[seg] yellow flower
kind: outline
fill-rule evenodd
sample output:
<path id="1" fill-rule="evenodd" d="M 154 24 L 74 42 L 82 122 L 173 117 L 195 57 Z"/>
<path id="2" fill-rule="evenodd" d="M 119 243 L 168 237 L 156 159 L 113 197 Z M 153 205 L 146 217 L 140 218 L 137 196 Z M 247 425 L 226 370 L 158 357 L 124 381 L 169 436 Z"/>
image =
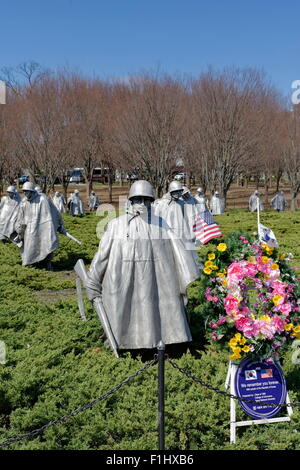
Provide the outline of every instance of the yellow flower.
<path id="1" fill-rule="evenodd" d="M 280 302 L 283 297 L 284 296 L 277 294 L 279 295 L 275 295 L 272 299 L 275 306 L 279 305 Z"/>
<path id="2" fill-rule="evenodd" d="M 227 286 L 227 278 L 223 278 L 225 279 L 222 279 L 222 285 L 225 289 Z"/>
<path id="3" fill-rule="evenodd" d="M 209 275 L 209 274 L 213 273 L 212 272 L 211 268 L 207 267 L 206 266 L 203 270 L 204 273 Z"/>
<path id="4" fill-rule="evenodd" d="M 268 255 L 271 255 L 273 253 L 274 249 L 274 247 L 272 247 L 266 244 L 262 244 L 262 248 L 266 251 Z"/>
<path id="5" fill-rule="evenodd" d="M 259 318 L 259 320 L 270 322 L 271 320 L 271 318 L 267 315 L 261 315 Z"/>
<path id="6" fill-rule="evenodd" d="M 235 349 L 233 348 L 237 347 L 237 340 L 234 336 L 233 339 L 232 337 L 228 343 L 231 349 Z"/>
<path id="7" fill-rule="evenodd" d="M 218 278 L 219 276 L 220 278 L 225 276 L 225 273 L 223 272 L 218 272 L 217 274 Z"/>
<path id="8" fill-rule="evenodd" d="M 262 256 L 261 261 L 264 263 L 268 263 L 269 262 L 269 258 L 266 256 Z"/>
<path id="9" fill-rule="evenodd" d="M 281 260 L 281 261 L 285 259 L 285 253 L 284 253 L 280 255 L 279 260 Z"/>
<path id="10" fill-rule="evenodd" d="M 254 256 L 250 256 L 248 259 L 248 261 L 254 264 L 256 264 L 256 260 Z"/>
<path id="11" fill-rule="evenodd" d="M 300 326 L 297 326 L 293 328 L 293 331 L 292 336 L 295 336 L 296 338 L 300 338 Z"/>
<path id="12" fill-rule="evenodd" d="M 207 258 L 208 256 L 208 260 L 214 260 L 215 258 L 216 257 L 214 253 L 208 253 Z"/>
<path id="13" fill-rule="evenodd" d="M 235 349 L 234 347 L 233 353 L 230 357 L 231 360 L 235 360 L 236 359 L 241 358 L 240 351 L 241 353 L 241 348 L 237 347 Z"/>
<path id="14" fill-rule="evenodd" d="M 236 332 L 235 337 L 238 342 L 240 340 L 242 336 L 241 333 L 237 333 Z"/>
<path id="15" fill-rule="evenodd" d="M 279 269 L 279 265 L 277 263 L 273 263 L 271 266 L 271 269 L 274 270 L 278 270 Z"/>
<path id="16" fill-rule="evenodd" d="M 243 347 L 242 350 L 243 352 L 248 353 L 250 351 L 250 347 L 247 345 Z"/>
<path id="17" fill-rule="evenodd" d="M 218 266 L 214 265 L 212 265 L 211 268 L 213 270 L 218 270 L 219 269 Z"/>
<path id="18" fill-rule="evenodd" d="M 221 252 L 224 252 L 227 248 L 227 247 L 226 243 L 219 243 L 217 247 L 217 250 Z"/>
<path id="19" fill-rule="evenodd" d="M 204 263 L 205 267 L 207 267 L 211 268 L 213 265 L 212 261 L 207 261 Z"/>
<path id="20" fill-rule="evenodd" d="M 284 326 L 284 330 L 286 331 L 290 331 L 292 330 L 294 325 L 292 324 L 294 323 L 288 323 L 290 324 L 285 324 Z"/>
<path id="21" fill-rule="evenodd" d="M 243 344 L 244 346 L 247 341 L 246 338 L 245 339 L 244 337 L 240 339 L 239 344 L 243 346 Z"/>

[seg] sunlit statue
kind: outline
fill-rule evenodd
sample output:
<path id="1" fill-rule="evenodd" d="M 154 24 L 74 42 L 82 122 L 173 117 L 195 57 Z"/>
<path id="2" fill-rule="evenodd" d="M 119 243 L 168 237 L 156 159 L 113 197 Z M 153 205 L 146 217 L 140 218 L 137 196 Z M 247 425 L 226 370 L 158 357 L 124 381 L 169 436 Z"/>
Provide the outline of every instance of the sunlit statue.
<path id="1" fill-rule="evenodd" d="M 130 203 L 126 214 L 109 222 L 89 271 L 86 285 L 88 298 L 93 302 L 100 301 L 106 313 L 118 348 L 133 349 L 156 348 L 160 341 L 167 344 L 188 342 L 192 340 L 185 308 L 187 286 L 199 276 L 199 266 L 193 251 L 186 250 L 181 240 L 161 217 L 155 215 L 153 206 L 154 194 L 151 184 L 143 179 L 132 183 L 128 199 Z"/>
<path id="2" fill-rule="evenodd" d="M 194 197 L 198 206 L 199 211 L 202 212 L 209 210 L 208 198 L 205 195 L 205 194 L 204 190 L 200 187 L 197 189 L 197 193 Z"/>
<path id="3" fill-rule="evenodd" d="M 64 196 L 58 191 L 56 191 L 52 199 L 53 203 L 57 209 L 60 213 L 65 213 L 66 211 L 65 207 L 66 203 Z"/>
<path id="4" fill-rule="evenodd" d="M 261 195 L 258 190 L 255 190 L 253 194 L 250 196 L 249 201 L 249 211 L 253 212 L 257 211 L 258 206 L 260 212 L 264 210 L 263 202 L 261 198 Z M 258 204 L 259 202 L 259 206 Z"/>
<path id="5" fill-rule="evenodd" d="M 51 270 L 51 260 L 55 251 L 59 246 L 58 232 L 66 234 L 62 219 L 60 214 L 52 202 L 52 200 L 42 193 L 40 194 L 35 190 L 35 186 L 30 182 L 25 182 L 23 186 L 24 197 L 21 202 L 18 209 L 18 213 L 15 224 L 15 230 L 17 237 L 15 241 L 19 244 L 20 248 L 23 266 L 32 265 L 44 261 L 47 268 Z"/>
<path id="6" fill-rule="evenodd" d="M 73 216 L 82 216 L 84 213 L 84 209 L 82 200 L 79 193 L 79 190 L 76 189 L 69 199 L 69 207 L 70 215 Z"/>
<path id="7" fill-rule="evenodd" d="M 280 191 L 272 198 L 271 203 L 273 209 L 279 212 L 282 211 L 284 211 L 287 203 L 284 197 L 284 192 L 282 191 Z"/>
<path id="8" fill-rule="evenodd" d="M 218 191 L 215 191 L 210 201 L 210 210 L 213 215 L 218 215 L 224 213 L 225 209 L 225 203 L 224 198 L 220 195 Z"/>
<path id="9" fill-rule="evenodd" d="M 155 214 L 163 218 L 171 229 L 174 231 L 175 235 L 185 243 L 193 246 L 195 238 L 193 231 L 193 223 L 192 216 L 194 212 L 194 208 L 192 207 L 187 208 L 187 203 L 183 196 L 187 191 L 179 181 L 172 181 L 169 186 L 168 196 L 160 200 L 159 204 L 155 205 Z"/>
<path id="10" fill-rule="evenodd" d="M 95 191 L 91 191 L 91 194 L 90 194 L 88 207 L 89 211 L 95 211 L 99 207 L 100 203 L 98 195 L 96 195 Z"/>
<path id="11" fill-rule="evenodd" d="M 17 209 L 21 201 L 21 198 L 18 192 L 14 186 L 11 185 L 6 189 L 7 195 L 1 198 L 0 207 L 0 240 L 8 240 L 14 232 L 14 227 L 18 212 Z"/>

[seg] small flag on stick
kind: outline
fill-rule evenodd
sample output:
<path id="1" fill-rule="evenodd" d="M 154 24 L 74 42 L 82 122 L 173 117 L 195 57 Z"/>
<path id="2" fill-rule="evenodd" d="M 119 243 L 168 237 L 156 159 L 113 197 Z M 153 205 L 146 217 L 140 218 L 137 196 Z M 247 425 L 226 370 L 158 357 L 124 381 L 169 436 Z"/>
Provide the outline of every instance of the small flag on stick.
<path id="1" fill-rule="evenodd" d="M 263 242 L 272 247 L 277 248 L 279 247 L 278 243 L 276 239 L 275 235 L 272 230 L 265 226 L 260 223 L 258 223 L 258 231 L 259 239 L 262 243 Z"/>
<path id="2" fill-rule="evenodd" d="M 222 234 L 218 226 L 215 222 L 213 218 L 211 213 L 207 210 L 196 216 L 194 225 L 193 226 L 193 230 L 197 239 L 203 244 L 207 243 L 209 241 L 214 238 L 222 236 Z"/>

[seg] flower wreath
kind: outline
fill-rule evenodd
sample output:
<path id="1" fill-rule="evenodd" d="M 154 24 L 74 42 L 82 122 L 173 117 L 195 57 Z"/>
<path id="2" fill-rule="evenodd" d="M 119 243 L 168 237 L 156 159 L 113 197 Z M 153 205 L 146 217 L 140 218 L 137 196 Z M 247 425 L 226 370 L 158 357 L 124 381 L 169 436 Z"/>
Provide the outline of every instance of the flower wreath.
<path id="1" fill-rule="evenodd" d="M 200 278 L 200 297 L 201 307 L 193 310 L 204 318 L 206 331 L 209 330 L 210 341 L 226 342 L 231 350 L 230 360 L 236 360 L 251 355 L 256 358 L 274 360 L 278 359 L 280 353 L 296 338 L 300 338 L 300 294 L 299 281 L 289 264 L 290 256 L 280 254 L 278 250 L 265 244 L 251 243 L 248 236 L 235 233 L 229 236 L 224 243 L 220 243 L 203 258 L 203 272 Z"/>

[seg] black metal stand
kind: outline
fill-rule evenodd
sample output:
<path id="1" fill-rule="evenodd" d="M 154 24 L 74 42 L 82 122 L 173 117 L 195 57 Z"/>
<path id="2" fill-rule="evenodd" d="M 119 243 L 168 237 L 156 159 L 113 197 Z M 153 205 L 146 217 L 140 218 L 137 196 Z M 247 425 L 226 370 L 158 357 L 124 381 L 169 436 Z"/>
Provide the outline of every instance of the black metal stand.
<path id="1" fill-rule="evenodd" d="M 165 450 L 165 430 L 164 401 L 165 376 L 164 372 L 165 368 L 165 345 L 161 340 L 158 346 L 158 432 L 159 436 L 158 449 L 161 450 Z"/>

